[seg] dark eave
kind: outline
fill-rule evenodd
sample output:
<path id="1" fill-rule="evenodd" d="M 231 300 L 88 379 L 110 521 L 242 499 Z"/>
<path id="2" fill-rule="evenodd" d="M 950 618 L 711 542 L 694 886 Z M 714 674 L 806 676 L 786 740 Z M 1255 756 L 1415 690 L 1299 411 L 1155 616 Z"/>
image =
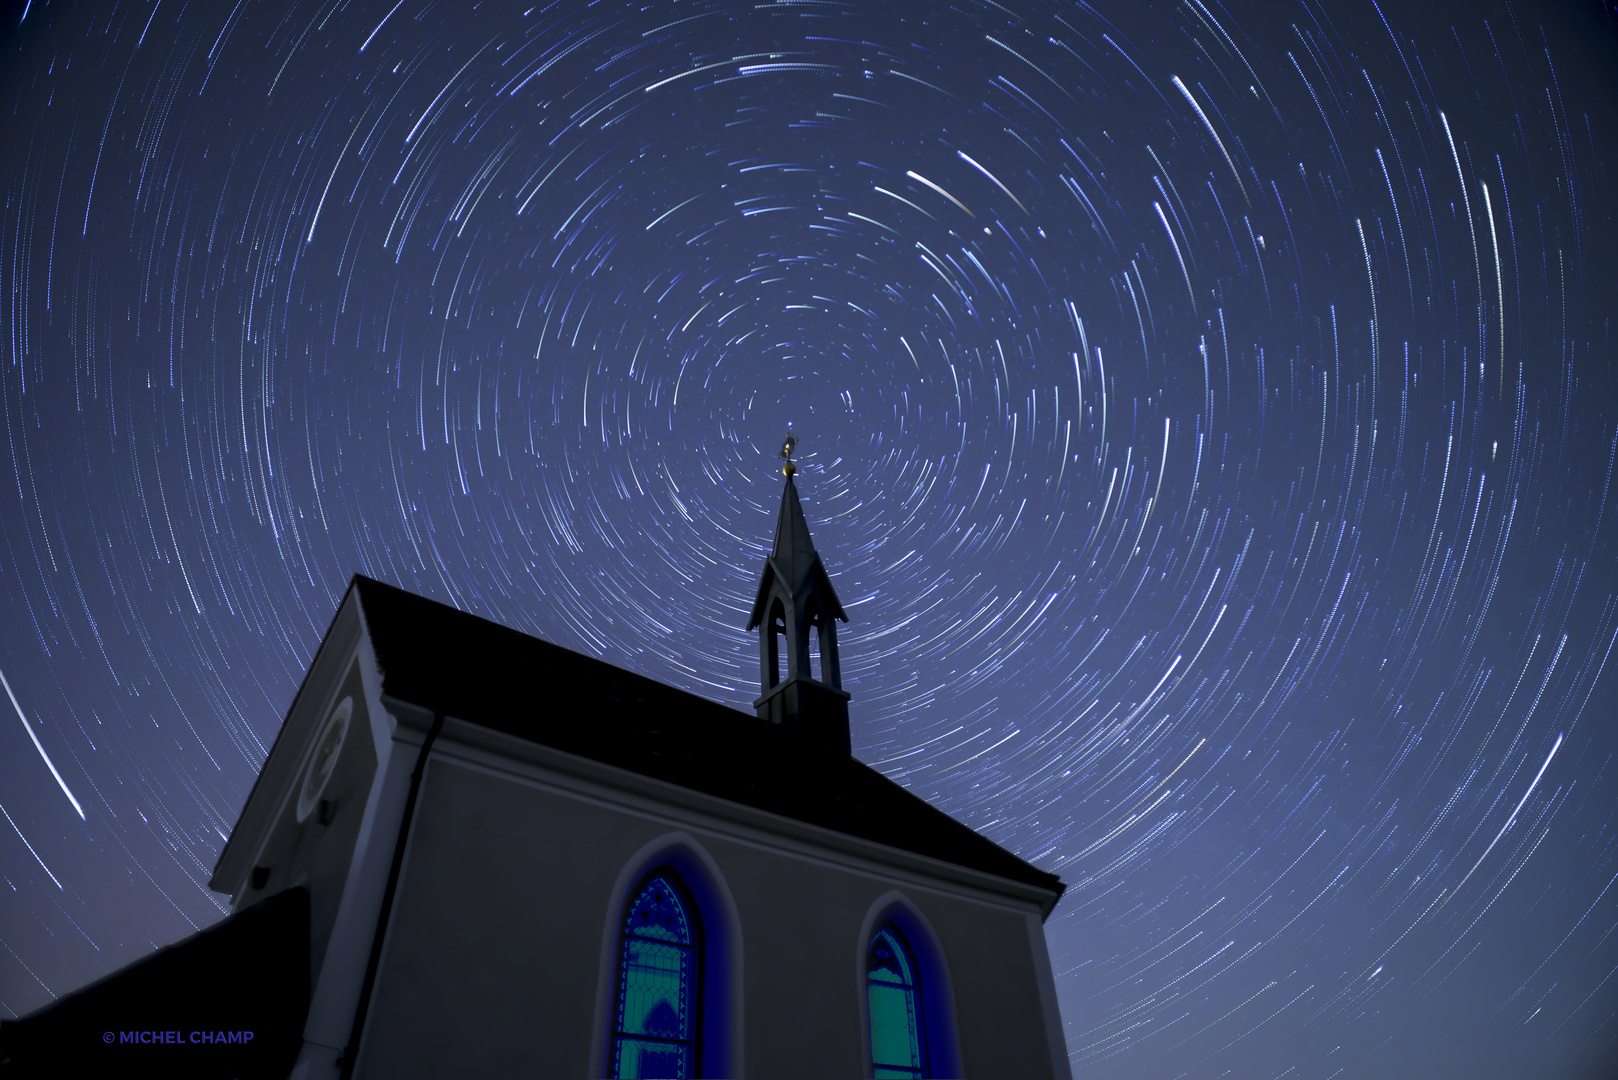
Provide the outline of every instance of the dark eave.
<path id="1" fill-rule="evenodd" d="M 796 820 L 1060 894 L 1064 887 L 1056 876 L 1037 869 L 852 757 L 808 753 L 794 733 L 689 693 L 362 576 L 354 579 L 387 696 L 572 754 Z"/>

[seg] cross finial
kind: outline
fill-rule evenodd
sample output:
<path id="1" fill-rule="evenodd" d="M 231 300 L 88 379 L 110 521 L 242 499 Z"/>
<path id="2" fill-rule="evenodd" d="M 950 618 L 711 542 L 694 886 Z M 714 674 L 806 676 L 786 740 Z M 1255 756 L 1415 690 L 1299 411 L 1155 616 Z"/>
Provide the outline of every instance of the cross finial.
<path id="1" fill-rule="evenodd" d="M 789 477 L 795 473 L 796 469 L 791 459 L 794 450 L 799 439 L 792 433 L 789 423 L 789 429 L 781 450 L 777 456 L 785 460 L 782 470 L 783 474 Z"/>

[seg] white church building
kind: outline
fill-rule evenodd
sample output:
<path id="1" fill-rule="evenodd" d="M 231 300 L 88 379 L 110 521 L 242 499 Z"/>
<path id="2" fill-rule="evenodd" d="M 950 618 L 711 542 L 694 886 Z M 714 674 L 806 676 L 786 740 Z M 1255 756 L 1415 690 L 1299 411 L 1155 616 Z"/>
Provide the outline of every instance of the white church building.
<path id="1" fill-rule="evenodd" d="M 362 576 L 352 580 L 210 881 L 240 913 L 289 890 L 306 890 L 310 995 L 291 1075 L 312 1080 L 426 1077 L 1012 1077 L 1024 1080 L 1071 1077 L 1043 928 L 1064 886 L 850 756 L 848 693 L 841 688 L 835 621 L 847 620 L 809 535 L 789 465 L 777 528 L 750 622 L 759 631 L 761 695 L 751 716 Z"/>

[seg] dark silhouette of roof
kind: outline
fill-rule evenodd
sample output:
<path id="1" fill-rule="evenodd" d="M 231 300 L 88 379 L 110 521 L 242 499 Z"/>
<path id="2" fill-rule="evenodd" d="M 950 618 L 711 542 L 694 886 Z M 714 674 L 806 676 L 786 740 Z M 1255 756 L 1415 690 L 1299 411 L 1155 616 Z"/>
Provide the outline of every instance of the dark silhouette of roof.
<path id="1" fill-rule="evenodd" d="M 794 731 L 358 574 L 353 580 L 380 667 L 384 692 L 392 698 L 579 756 L 806 823 L 1061 894 L 1061 880 L 1025 862 L 852 757 L 815 751 Z"/>
<path id="2" fill-rule="evenodd" d="M 310 914 L 308 889 L 299 887 L 274 895 L 186 939 L 134 963 L 22 1019 L 0 1024 L 0 1078 L 34 1076 L 123 1076 L 144 1075 L 215 1080 L 286 1077 L 301 1047 L 310 998 Z"/>

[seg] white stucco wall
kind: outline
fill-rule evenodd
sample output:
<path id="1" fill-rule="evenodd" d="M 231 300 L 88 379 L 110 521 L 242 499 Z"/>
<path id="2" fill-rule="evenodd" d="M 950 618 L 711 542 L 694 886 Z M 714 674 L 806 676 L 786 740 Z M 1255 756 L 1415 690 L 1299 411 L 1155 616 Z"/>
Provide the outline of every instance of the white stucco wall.
<path id="1" fill-rule="evenodd" d="M 863 939 L 876 910 L 900 897 L 932 928 L 947 975 L 963 1076 L 1067 1077 L 1036 901 L 963 883 L 960 873 L 931 877 L 918 857 L 888 858 L 877 845 L 817 845 L 811 828 L 754 811 L 707 813 L 699 795 L 661 801 L 657 783 L 595 765 L 570 771 L 510 758 L 487 746 L 490 738 L 448 725 L 426 769 L 359 1057 L 357 1076 L 599 1076 L 604 1066 L 603 1014 L 611 1010 L 612 957 L 624 890 L 650 853 L 677 842 L 711 867 L 734 911 L 733 956 L 707 977 L 741 982 L 737 1024 L 723 1047 L 707 1046 L 709 1072 L 777 1079 L 869 1076 L 864 1057 Z M 480 749 L 456 740 L 455 731 L 486 744 Z"/>

